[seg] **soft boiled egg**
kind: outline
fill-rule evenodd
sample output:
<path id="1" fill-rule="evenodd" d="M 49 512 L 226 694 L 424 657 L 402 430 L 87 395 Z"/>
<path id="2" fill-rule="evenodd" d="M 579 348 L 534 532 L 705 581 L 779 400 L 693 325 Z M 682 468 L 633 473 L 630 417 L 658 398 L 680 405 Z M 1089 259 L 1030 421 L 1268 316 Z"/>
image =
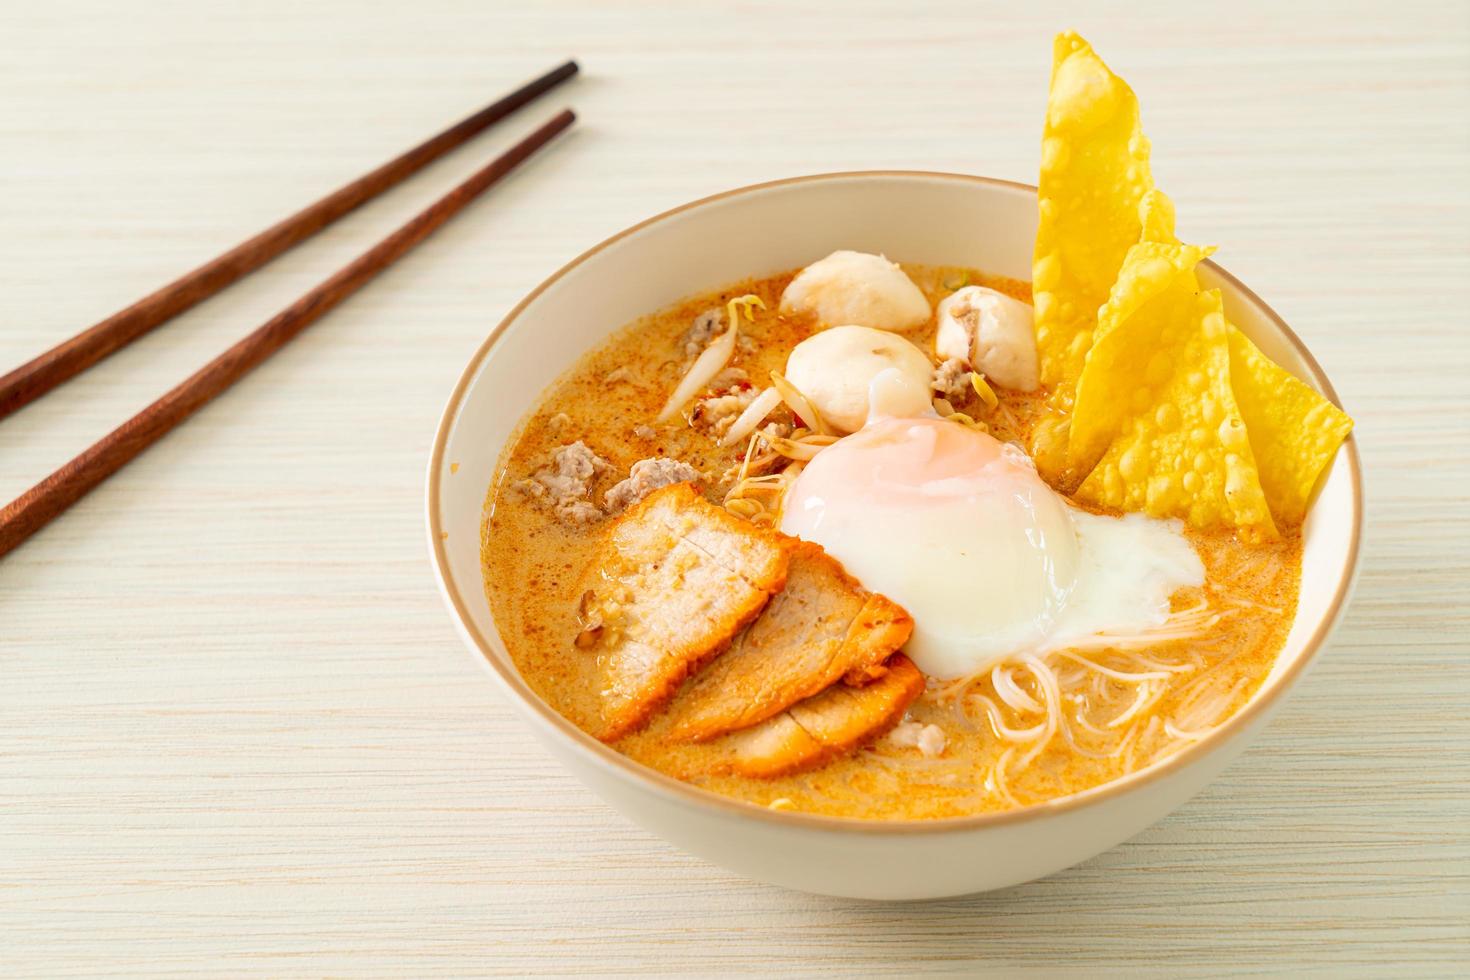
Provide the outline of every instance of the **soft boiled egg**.
<path id="1" fill-rule="evenodd" d="M 917 285 L 897 265 L 883 256 L 841 249 L 804 268 L 783 291 L 779 308 L 784 312 L 809 312 L 825 325 L 856 324 L 881 330 L 906 331 L 915 329 L 927 323 L 931 314 L 929 302 Z"/>
<path id="2" fill-rule="evenodd" d="M 863 429 L 834 443 L 808 463 L 787 493 L 780 529 L 823 546 L 867 587 L 890 597 L 910 610 L 916 625 L 905 652 L 930 676 L 950 679 L 983 670 L 1005 656 L 1059 649 L 1098 633 L 1136 632 L 1163 624 L 1170 614 L 1170 597 L 1177 589 L 1204 584 L 1204 567 L 1176 521 L 1162 521 L 1135 514 L 1119 518 L 1094 515 L 1073 507 L 1040 479 L 1025 452 L 979 431 L 933 417 L 895 417 L 897 405 L 921 413 L 921 395 L 890 370 L 874 380 L 875 415 Z"/>

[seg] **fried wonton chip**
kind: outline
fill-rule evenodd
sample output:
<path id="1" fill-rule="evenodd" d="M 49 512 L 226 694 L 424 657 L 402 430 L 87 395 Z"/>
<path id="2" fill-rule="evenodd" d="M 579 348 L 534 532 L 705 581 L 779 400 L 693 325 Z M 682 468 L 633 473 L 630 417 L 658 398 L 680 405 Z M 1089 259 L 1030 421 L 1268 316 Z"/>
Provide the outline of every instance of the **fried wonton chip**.
<path id="1" fill-rule="evenodd" d="M 1146 231 L 1172 239 L 1173 208 L 1154 187 L 1149 161 L 1150 146 L 1142 131 L 1137 98 L 1126 83 L 1110 71 L 1083 38 L 1068 31 L 1055 38 L 1051 84 L 1043 136 L 1039 185 L 1039 223 L 1033 262 L 1033 292 L 1041 381 L 1052 388 L 1051 405 L 1054 415 L 1040 425 L 1032 445 L 1042 474 L 1063 487 L 1076 481 L 1064 472 L 1073 390 L 1092 344 L 1098 309 L 1106 300 L 1127 252 Z"/>
<path id="2" fill-rule="evenodd" d="M 1168 244 L 1177 244 L 1178 240 L 1175 235 L 1175 210 L 1172 201 L 1161 191 L 1154 189 L 1144 195 L 1139 205 L 1139 220 L 1141 228 L 1140 241 Z"/>
<path id="3" fill-rule="evenodd" d="M 1193 270 L 1203 251 L 1190 246 L 1143 243 L 1130 252 L 1104 317 L 1111 329 L 1094 353 L 1108 353 L 1111 370 L 1084 379 L 1082 396 L 1119 402 L 1121 410 L 1106 413 L 1114 425 L 1101 424 L 1105 449 L 1076 492 L 1079 500 L 1126 511 L 1142 511 L 1157 517 L 1182 517 L 1195 527 L 1233 526 L 1248 542 L 1274 538 L 1277 532 L 1265 499 L 1245 423 L 1232 391 L 1228 331 L 1219 290 L 1200 291 Z M 1078 451 L 1096 446 L 1098 435 L 1084 428 Z"/>
<path id="4" fill-rule="evenodd" d="M 1094 342 L 1078 383 L 1068 451 L 1068 471 L 1089 473 L 1135 408 L 1127 394 L 1141 384 L 1152 385 L 1162 377 L 1170 350 L 1154 332 L 1164 317 L 1186 317 L 1185 297 L 1200 290 L 1193 268 L 1214 250 L 1164 242 L 1163 234 L 1132 249 L 1107 304 L 1101 309 Z M 1276 527 L 1294 527 L 1302 522 L 1314 486 L 1354 423 L 1326 398 L 1263 355 L 1247 337 L 1227 321 L 1230 385 L 1258 467 L 1258 478 Z M 1155 310 L 1152 316 L 1134 317 L 1144 305 L 1174 303 L 1174 311 Z M 1150 239 L 1145 199 L 1145 238 Z"/>
<path id="5" fill-rule="evenodd" d="M 1269 509 L 1278 528 L 1298 526 L 1303 520 L 1313 488 L 1353 426 L 1352 419 L 1312 388 L 1266 357 L 1241 331 L 1227 320 L 1232 391 L 1246 427 Z M 1173 202 L 1156 189 L 1145 195 L 1140 205 L 1141 241 L 1176 245 Z M 1103 331 L 1100 325 L 1094 345 L 1100 344 Z M 1082 407 L 1080 388 L 1076 407 Z"/>
<path id="6" fill-rule="evenodd" d="M 1194 268 L 1214 250 L 1182 245 L 1176 238 L 1174 205 L 1153 183 L 1137 99 L 1082 38 L 1066 32 L 1056 37 L 1039 184 L 1039 223 L 1033 263 L 1035 318 L 1043 384 L 1050 386 L 1049 412 L 1032 435 L 1032 452 L 1040 472 L 1054 487 L 1111 507 L 1188 518 L 1195 526 L 1234 525 L 1247 540 L 1275 537 L 1277 527 L 1299 525 L 1316 484 L 1353 422 L 1318 393 L 1272 362 L 1223 317 L 1218 293 L 1202 293 Z"/>
<path id="7" fill-rule="evenodd" d="M 1099 312 L 1095 340 L 1077 384 L 1067 460 L 1068 470 L 1083 474 L 1091 472 L 1127 419 L 1138 412 L 1157 409 L 1155 402 L 1138 400 L 1154 396 L 1175 368 L 1184 328 L 1194 316 L 1199 285 L 1193 269 L 1214 249 L 1146 241 L 1130 250 L 1108 300 Z M 1172 343 L 1164 336 L 1173 329 L 1176 335 Z"/>
<path id="8" fill-rule="evenodd" d="M 1303 521 L 1314 486 L 1353 426 L 1352 419 L 1312 388 L 1266 357 L 1242 332 L 1231 324 L 1228 330 L 1232 387 L 1259 469 L 1259 479 L 1277 526 L 1294 527 Z"/>

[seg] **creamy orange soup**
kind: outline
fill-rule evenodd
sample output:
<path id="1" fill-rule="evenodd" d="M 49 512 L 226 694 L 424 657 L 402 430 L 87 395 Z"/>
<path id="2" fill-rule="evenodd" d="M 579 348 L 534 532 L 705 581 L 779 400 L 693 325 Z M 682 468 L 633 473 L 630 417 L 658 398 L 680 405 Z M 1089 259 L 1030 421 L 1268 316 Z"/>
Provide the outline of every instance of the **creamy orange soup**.
<path id="1" fill-rule="evenodd" d="M 709 790 L 759 805 L 830 815 L 879 819 L 929 819 L 1007 810 L 1087 790 L 1179 751 L 1238 710 L 1266 678 L 1293 619 L 1300 575 L 1300 533 L 1266 545 L 1244 545 L 1229 531 L 1201 532 L 1185 532 L 1206 566 L 1206 585 L 1174 595 L 1181 635 L 1134 649 L 1090 649 L 1052 657 L 1061 700 L 1048 731 L 1047 713 L 1026 708 L 1045 699 L 1040 678 L 1016 664 L 958 682 L 933 680 L 909 712 L 909 721 L 936 726 L 945 734 L 943 752 L 927 755 L 889 736 L 814 771 L 773 779 L 704 775 L 706 746 L 665 744 L 656 726 L 616 742 L 615 749 L 644 764 Z M 498 626 L 521 675 L 547 703 L 583 730 L 597 731 L 601 669 L 596 655 L 578 648 L 578 581 L 596 560 L 601 523 L 567 524 L 508 487 L 543 465 L 554 449 L 579 438 L 613 465 L 594 487 L 599 495 L 640 459 L 661 455 L 684 460 L 710 477 L 701 485 L 713 502 L 723 501 L 746 445 L 725 448 L 679 419 L 650 433 L 648 427 L 688 365 L 679 341 L 699 313 L 751 292 L 767 304 L 740 333 L 751 340 L 734 362 L 757 382 L 782 367 L 792 347 L 817 329 L 808 318 L 777 314 L 780 295 L 794 273 L 746 282 L 687 300 L 624 328 L 584 357 L 548 391 L 505 450 L 489 497 L 481 536 L 485 590 Z M 984 420 L 995 437 L 1024 444 L 1046 401 L 1044 391 L 1030 396 L 997 389 L 1001 407 L 989 412 L 974 399 L 962 409 Z M 935 304 L 963 284 L 983 284 L 1029 302 L 1029 286 L 969 269 L 905 266 L 905 270 Z M 933 324 L 909 339 L 932 350 Z"/>

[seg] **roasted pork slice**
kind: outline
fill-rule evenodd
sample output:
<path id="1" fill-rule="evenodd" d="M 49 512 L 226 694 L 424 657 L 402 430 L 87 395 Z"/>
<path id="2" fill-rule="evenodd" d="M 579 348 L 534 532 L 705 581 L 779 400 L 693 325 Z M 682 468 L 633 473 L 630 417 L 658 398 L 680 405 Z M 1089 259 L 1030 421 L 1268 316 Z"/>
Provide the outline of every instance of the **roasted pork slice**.
<path id="1" fill-rule="evenodd" d="M 603 740 L 613 742 L 640 727 L 668 701 L 689 674 L 724 649 L 785 585 L 791 545 L 774 532 L 756 527 L 707 502 L 689 483 L 659 489 L 619 517 L 609 528 L 599 564 L 589 575 L 582 605 L 584 631 L 576 643 L 589 655 L 596 655 L 606 674 L 602 696 Z"/>
<path id="2" fill-rule="evenodd" d="M 908 706 L 922 694 L 925 684 L 922 673 L 903 654 L 894 654 L 888 662 L 888 670 L 882 677 L 860 688 L 836 683 L 828 689 L 751 728 L 737 731 L 706 744 L 718 750 L 718 759 L 712 769 L 757 778 L 773 778 L 815 768 L 882 735 L 900 721 Z"/>
<path id="3" fill-rule="evenodd" d="M 818 545 L 795 541 L 785 589 L 773 598 L 756 621 L 735 639 L 731 647 L 694 676 L 670 707 L 670 734 L 674 739 L 700 741 L 757 724 L 846 677 L 854 684 L 866 683 L 883 672 L 882 662 L 907 641 L 914 623 L 905 610 L 885 597 L 867 591 Z"/>

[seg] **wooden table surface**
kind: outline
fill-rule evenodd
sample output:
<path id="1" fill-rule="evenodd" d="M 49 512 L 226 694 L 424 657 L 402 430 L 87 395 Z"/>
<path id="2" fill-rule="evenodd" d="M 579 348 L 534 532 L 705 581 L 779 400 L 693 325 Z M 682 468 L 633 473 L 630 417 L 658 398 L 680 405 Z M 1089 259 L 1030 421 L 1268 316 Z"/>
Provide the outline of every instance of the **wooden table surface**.
<path id="1" fill-rule="evenodd" d="M 0 565 L 0 965 L 8 975 L 163 974 L 765 973 L 900 976 L 931 969 L 1186 973 L 1455 974 L 1470 960 L 1470 154 L 1470 5 L 1460 3 L 1037 6 L 701 4 L 269 3 L 232 5 L 51 2 L 0 7 L 0 366 L 20 362 L 570 54 L 583 60 L 584 78 L 243 283 L 0 425 L 0 500 L 19 493 L 567 102 L 582 112 L 579 129 Z M 1361 583 L 1335 642 L 1263 738 L 1208 791 L 1138 838 L 1070 871 L 998 894 L 909 906 L 833 901 L 751 883 L 682 853 L 627 823 L 549 760 L 460 647 L 432 583 L 421 522 L 424 469 L 436 417 L 462 365 L 493 323 L 538 281 L 589 244 L 661 209 L 749 181 L 834 169 L 923 168 L 1033 179 L 1053 31 L 1079 28 L 1140 92 L 1160 183 L 1176 200 L 1185 237 L 1223 244 L 1218 258 L 1273 303 L 1314 349 L 1358 421 L 1370 512 Z"/>

